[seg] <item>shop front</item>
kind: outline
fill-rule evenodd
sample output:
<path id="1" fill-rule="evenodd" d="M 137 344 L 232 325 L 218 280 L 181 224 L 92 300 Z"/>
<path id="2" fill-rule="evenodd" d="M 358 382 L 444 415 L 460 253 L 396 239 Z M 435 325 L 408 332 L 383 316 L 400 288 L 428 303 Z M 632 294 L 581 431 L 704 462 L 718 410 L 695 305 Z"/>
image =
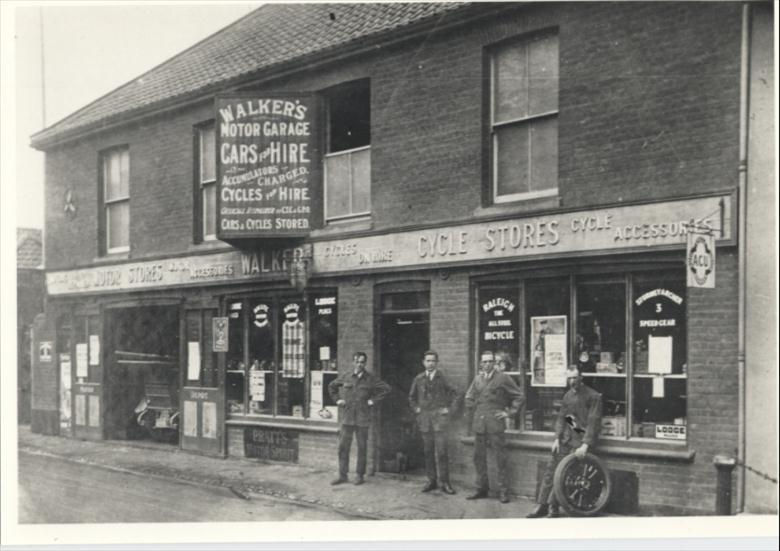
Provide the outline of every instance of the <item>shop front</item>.
<path id="1" fill-rule="evenodd" d="M 464 393 L 482 351 L 493 350 L 526 394 L 526 404 L 509 425 L 515 492 L 533 495 L 539 462 L 546 460 L 554 418 L 564 392 L 566 364 L 579 362 L 587 384 L 603 395 L 602 438 L 598 448 L 613 469 L 635 474 L 639 502 L 662 504 L 667 493 L 681 509 L 707 510 L 702 496 L 710 495 L 711 458 L 727 440 L 709 421 L 727 422 L 734 396 L 721 387 L 731 378 L 733 348 L 728 339 L 715 340 L 702 324 L 729 323 L 718 317 L 718 301 L 730 302 L 733 279 L 733 196 L 721 195 L 553 214 L 331 239 L 318 237 L 288 249 L 224 249 L 212 253 L 47 273 L 53 311 L 74 311 L 57 324 L 58 373 L 71 372 L 71 435 L 88 438 L 156 438 L 195 452 L 295 463 L 335 470 L 339 411 L 327 390 L 330 381 L 350 369 L 353 352 L 367 351 L 370 365 L 393 390 L 376 412 L 370 439 L 370 471 L 414 472 L 422 467 L 421 447 L 406 396 L 425 349 L 436 349 L 451 379 Z M 718 243 L 718 287 L 715 291 L 686 288 L 684 241 L 693 228 L 714 232 Z M 452 435 L 454 478 L 470 483 L 472 439 L 459 423 Z M 722 384 L 716 390 L 711 383 L 714 368 Z"/>

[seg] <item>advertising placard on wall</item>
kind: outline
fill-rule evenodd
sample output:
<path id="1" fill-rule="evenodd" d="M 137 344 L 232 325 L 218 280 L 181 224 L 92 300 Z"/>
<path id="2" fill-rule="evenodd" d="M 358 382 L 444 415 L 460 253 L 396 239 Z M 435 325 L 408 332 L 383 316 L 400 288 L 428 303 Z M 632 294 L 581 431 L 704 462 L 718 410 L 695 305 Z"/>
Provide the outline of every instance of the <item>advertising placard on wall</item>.
<path id="1" fill-rule="evenodd" d="M 232 95 L 218 96 L 216 100 L 217 220 L 217 234 L 220 239 L 228 239 L 307 236 L 315 224 L 320 203 L 319 158 L 317 131 L 318 110 L 315 96 L 308 94 L 275 94 L 271 95 Z"/>

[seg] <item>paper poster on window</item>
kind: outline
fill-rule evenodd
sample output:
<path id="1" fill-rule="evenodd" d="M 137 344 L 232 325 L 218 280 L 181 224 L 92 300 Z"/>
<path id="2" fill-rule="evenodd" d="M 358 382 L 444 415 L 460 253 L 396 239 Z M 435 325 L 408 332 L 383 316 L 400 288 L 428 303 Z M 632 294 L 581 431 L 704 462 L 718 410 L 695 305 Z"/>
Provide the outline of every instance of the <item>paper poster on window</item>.
<path id="1" fill-rule="evenodd" d="M 86 426 L 86 396 L 82 394 L 76 394 L 75 399 L 75 424 L 81 426 Z"/>
<path id="2" fill-rule="evenodd" d="M 311 371 L 311 383 L 310 406 L 310 411 L 313 413 L 319 412 L 323 407 L 323 373 L 320 371 Z"/>
<path id="3" fill-rule="evenodd" d="M 653 377 L 652 381 L 652 398 L 664 398 L 665 394 L 664 377 L 660 376 L 656 376 L 658 377 Z"/>
<path id="4" fill-rule="evenodd" d="M 202 425 L 201 430 L 203 438 L 208 438 L 215 439 L 217 436 L 217 410 L 215 402 L 204 401 L 201 406 L 202 408 Z"/>
<path id="5" fill-rule="evenodd" d="M 87 343 L 76 343 L 76 374 L 77 378 L 88 378 L 88 348 Z"/>
<path id="6" fill-rule="evenodd" d="M 100 427 L 100 397 L 96 395 L 91 395 L 88 397 L 89 411 L 89 426 L 94 427 Z"/>
<path id="7" fill-rule="evenodd" d="M 188 380 L 200 380 L 200 375 L 201 364 L 200 355 L 200 343 L 196 341 L 194 342 L 190 341 L 188 344 L 188 359 L 187 376 Z"/>
<path id="8" fill-rule="evenodd" d="M 197 437 L 197 402 L 188 400 L 184 401 L 183 416 L 183 432 L 184 436 L 193 437 Z"/>
<path id="9" fill-rule="evenodd" d="M 530 345 L 532 373 L 531 386 L 566 387 L 567 341 L 567 323 L 566 316 L 542 316 L 538 317 L 531 317 L 531 334 Z"/>
<path id="10" fill-rule="evenodd" d="M 328 361 L 331 359 L 330 348 L 329 346 L 323 346 L 319 348 L 319 359 L 322 361 Z"/>
<path id="11" fill-rule="evenodd" d="M 89 366 L 96 366 L 100 364 L 100 342 L 99 335 L 89 335 Z"/>
<path id="12" fill-rule="evenodd" d="M 672 374 L 672 351 L 673 337 L 669 336 L 661 336 L 657 337 L 649 334 L 648 341 L 648 370 L 650 373 L 667 374 Z"/>
<path id="13" fill-rule="evenodd" d="M 249 388 L 250 400 L 254 401 L 263 402 L 266 400 L 265 393 L 265 373 L 260 371 L 249 371 Z"/>

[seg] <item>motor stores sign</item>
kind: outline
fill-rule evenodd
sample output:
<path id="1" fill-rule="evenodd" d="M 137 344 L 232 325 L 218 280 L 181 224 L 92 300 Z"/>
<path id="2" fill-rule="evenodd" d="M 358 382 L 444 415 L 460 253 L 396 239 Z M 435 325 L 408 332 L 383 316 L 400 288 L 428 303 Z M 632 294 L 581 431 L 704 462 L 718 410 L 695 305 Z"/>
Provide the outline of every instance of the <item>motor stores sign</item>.
<path id="1" fill-rule="evenodd" d="M 320 189 L 316 167 L 319 156 L 316 145 L 316 99 L 306 94 L 266 96 L 218 96 L 216 102 L 217 168 L 217 232 L 220 239 L 306 236 L 313 226 L 315 213 L 320 210 L 317 194 Z"/>

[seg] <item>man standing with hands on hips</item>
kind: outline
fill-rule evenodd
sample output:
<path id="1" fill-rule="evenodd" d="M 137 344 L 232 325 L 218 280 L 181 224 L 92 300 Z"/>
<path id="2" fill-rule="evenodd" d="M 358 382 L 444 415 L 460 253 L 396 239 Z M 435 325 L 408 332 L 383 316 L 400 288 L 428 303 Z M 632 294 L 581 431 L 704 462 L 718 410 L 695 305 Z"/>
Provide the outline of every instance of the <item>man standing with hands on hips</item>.
<path id="1" fill-rule="evenodd" d="M 450 411 L 454 409 L 457 398 L 457 393 L 437 367 L 438 363 L 438 354 L 431 349 L 423 354 L 424 371 L 416 376 L 411 385 L 409 396 L 410 405 L 417 416 L 418 425 L 423 439 L 426 471 L 428 480 L 421 492 L 429 492 L 437 487 L 437 477 L 443 491 L 448 494 L 456 493 L 450 484 L 449 477 L 447 446 L 447 430 L 449 423 Z"/>
<path id="2" fill-rule="evenodd" d="M 536 507 L 526 518 L 537 518 L 545 516 L 552 518 L 559 516 L 559 505 L 552 489 L 555 470 L 562 459 L 572 452 L 579 458 L 583 458 L 596 443 L 601 426 L 602 400 L 601 394 L 582 383 L 582 377 L 577 364 L 572 364 L 566 372 L 567 385 L 569 389 L 564 396 L 555 424 L 555 439 L 552 445 L 552 457 L 547 467 L 540 488 Z"/>
<path id="3" fill-rule="evenodd" d="M 348 482 L 349 457 L 353 434 L 356 435 L 358 456 L 357 460 L 355 485 L 363 484 L 366 470 L 368 434 L 371 422 L 371 414 L 373 407 L 389 393 L 390 387 L 376 376 L 366 370 L 367 356 L 364 352 L 356 352 L 353 356 L 353 370 L 336 378 L 328 385 L 328 392 L 339 408 L 338 418 L 340 423 L 338 456 L 339 460 L 339 477 L 331 482 L 335 485 Z"/>
<path id="4" fill-rule="evenodd" d="M 488 497 L 489 485 L 487 463 L 487 452 L 488 444 L 494 451 L 497 470 L 499 490 L 499 500 L 503 503 L 509 502 L 507 461 L 505 446 L 505 419 L 515 416 L 525 400 L 521 389 L 517 386 L 510 376 L 496 369 L 494 352 L 485 350 L 481 355 L 479 371 L 467 391 L 465 401 L 469 415 L 473 417 L 472 429 L 475 434 L 474 453 L 474 461 L 477 477 L 477 491 L 465 499 L 473 500 Z"/>

